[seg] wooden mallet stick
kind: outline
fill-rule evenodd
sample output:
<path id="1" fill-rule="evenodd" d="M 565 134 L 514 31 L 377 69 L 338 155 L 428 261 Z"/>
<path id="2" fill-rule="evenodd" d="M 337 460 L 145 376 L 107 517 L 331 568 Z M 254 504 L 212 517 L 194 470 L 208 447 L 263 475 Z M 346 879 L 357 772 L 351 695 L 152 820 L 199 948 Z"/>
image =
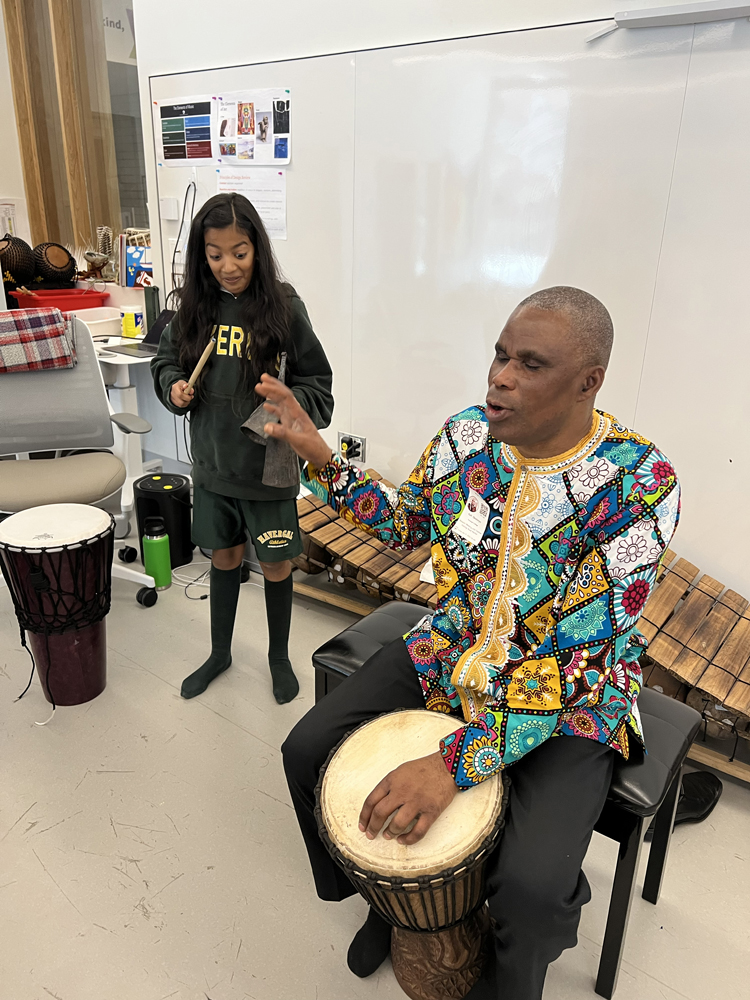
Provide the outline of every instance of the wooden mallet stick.
<path id="1" fill-rule="evenodd" d="M 193 371 L 190 377 L 185 390 L 186 391 L 194 387 L 194 385 L 197 380 L 211 353 L 216 342 L 216 338 L 212 337 L 204 350 Z"/>

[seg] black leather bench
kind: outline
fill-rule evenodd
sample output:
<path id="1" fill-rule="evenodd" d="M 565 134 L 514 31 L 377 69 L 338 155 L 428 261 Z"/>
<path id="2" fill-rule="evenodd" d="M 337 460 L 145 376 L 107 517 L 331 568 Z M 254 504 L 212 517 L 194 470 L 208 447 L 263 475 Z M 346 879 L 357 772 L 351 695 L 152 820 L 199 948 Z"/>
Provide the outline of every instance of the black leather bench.
<path id="1" fill-rule="evenodd" d="M 657 903 L 665 870 L 675 813 L 680 791 L 682 766 L 701 723 L 700 715 L 690 707 L 645 687 L 638 700 L 648 753 L 639 763 L 628 763 L 618 756 L 607 801 L 595 829 L 620 845 L 595 989 L 597 994 L 610 1000 L 616 986 L 641 852 L 646 831 L 653 820 L 654 826 L 642 897 L 653 904 Z M 425 608 L 402 602 L 393 602 L 382 606 L 321 646 L 313 655 L 316 683 L 316 701 L 342 682 L 380 648 L 411 629 L 427 612 Z"/>

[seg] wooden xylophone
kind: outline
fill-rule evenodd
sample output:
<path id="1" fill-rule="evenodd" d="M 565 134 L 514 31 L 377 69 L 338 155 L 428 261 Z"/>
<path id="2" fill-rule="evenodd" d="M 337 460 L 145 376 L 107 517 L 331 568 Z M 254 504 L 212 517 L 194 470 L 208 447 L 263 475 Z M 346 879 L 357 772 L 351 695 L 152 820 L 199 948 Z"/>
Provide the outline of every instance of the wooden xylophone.
<path id="1" fill-rule="evenodd" d="M 750 602 L 669 549 L 664 557 L 656 584 L 637 626 L 649 641 L 648 652 L 642 659 L 645 684 L 690 704 L 703 714 L 707 735 L 733 737 L 750 741 Z M 297 500 L 304 551 L 294 564 L 307 573 L 327 573 L 328 579 L 343 588 L 356 589 L 383 602 L 394 600 L 410 601 L 435 609 L 437 597 L 435 585 L 420 582 L 420 572 L 431 556 L 428 543 L 414 550 L 394 551 L 347 520 L 340 518 L 332 508 L 312 495 Z M 721 755 L 695 749 L 691 756 L 726 771 Z M 741 764 L 729 772 L 750 781 L 750 766 Z M 370 608 L 348 608 L 365 614 Z M 377 473 L 367 470 L 373 478 L 380 479 Z"/>

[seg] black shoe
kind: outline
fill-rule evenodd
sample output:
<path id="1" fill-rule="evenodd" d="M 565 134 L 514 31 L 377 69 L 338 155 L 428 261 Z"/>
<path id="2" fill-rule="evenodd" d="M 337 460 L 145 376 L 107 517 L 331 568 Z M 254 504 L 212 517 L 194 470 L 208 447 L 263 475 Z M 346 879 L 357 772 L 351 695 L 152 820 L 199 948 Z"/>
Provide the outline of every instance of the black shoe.
<path id="1" fill-rule="evenodd" d="M 392 927 L 371 908 L 367 919 L 355 936 L 349 948 L 347 956 L 347 963 L 350 970 L 360 978 L 365 978 L 373 974 L 382 964 L 390 953 Z"/>
<path id="2" fill-rule="evenodd" d="M 688 772 L 683 776 L 681 792 L 676 811 L 674 826 L 689 822 L 697 823 L 706 819 L 714 809 L 723 791 L 723 785 L 720 779 L 711 772 L 705 771 Z M 653 833 L 655 818 L 646 834 L 646 839 L 650 839 Z"/>

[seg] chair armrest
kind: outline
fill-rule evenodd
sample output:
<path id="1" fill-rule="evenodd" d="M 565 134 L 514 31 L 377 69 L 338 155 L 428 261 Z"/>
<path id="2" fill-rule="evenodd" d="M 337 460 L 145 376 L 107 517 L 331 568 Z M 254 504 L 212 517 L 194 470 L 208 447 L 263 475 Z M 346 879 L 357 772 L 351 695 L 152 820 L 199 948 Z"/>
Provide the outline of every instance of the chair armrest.
<path id="1" fill-rule="evenodd" d="M 140 435 L 152 431 L 152 425 L 146 420 L 137 415 L 126 412 L 118 413 L 110 414 L 110 420 L 121 430 L 126 434 L 135 433 Z"/>

